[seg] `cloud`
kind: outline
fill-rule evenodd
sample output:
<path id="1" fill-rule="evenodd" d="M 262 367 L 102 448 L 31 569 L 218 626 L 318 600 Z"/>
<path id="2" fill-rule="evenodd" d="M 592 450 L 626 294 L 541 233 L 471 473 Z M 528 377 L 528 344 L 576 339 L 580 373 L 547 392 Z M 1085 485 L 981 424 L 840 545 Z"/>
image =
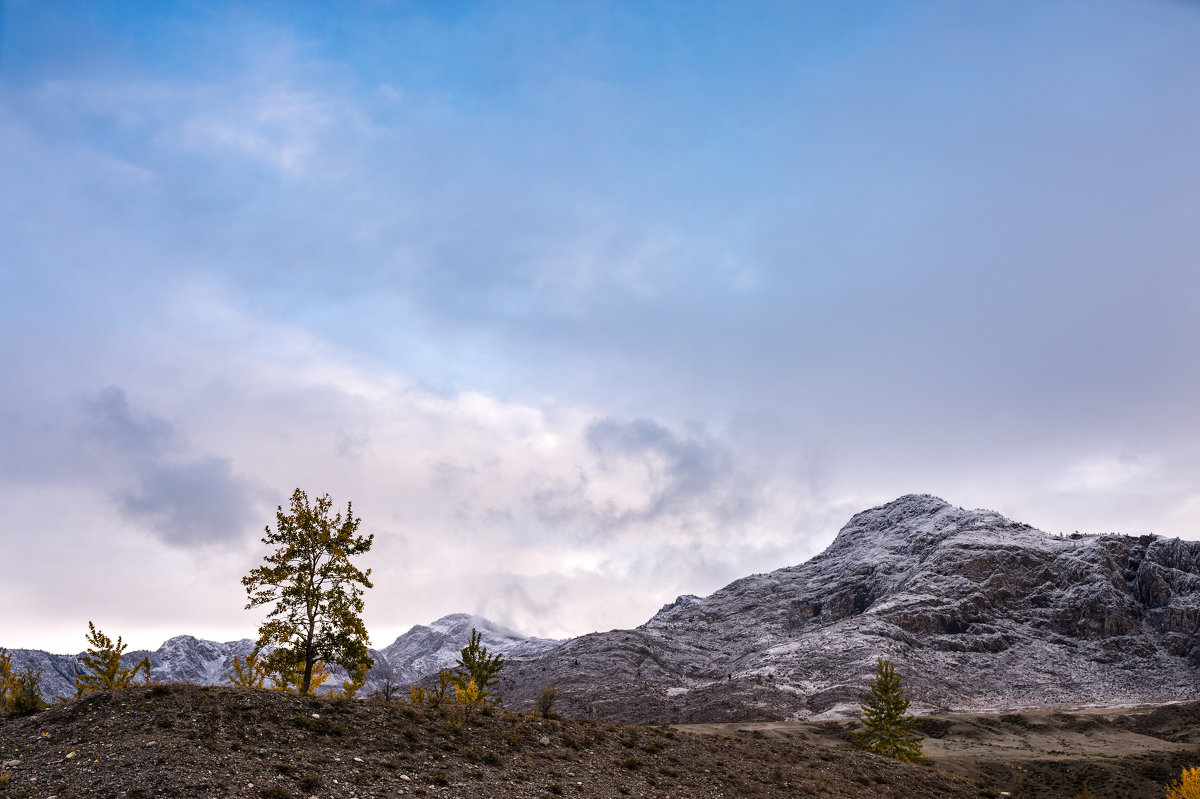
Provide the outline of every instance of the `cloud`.
<path id="1" fill-rule="evenodd" d="M 253 481 L 235 474 L 230 459 L 209 455 L 191 457 L 170 423 L 159 417 L 133 409 L 123 388 L 114 384 L 82 402 L 84 435 L 97 447 L 105 473 L 133 486 L 112 488 L 108 494 L 127 518 L 150 530 L 162 542 L 172 546 L 191 547 L 227 544 L 241 539 L 252 526 L 261 507 L 262 492 Z"/>
<path id="2" fill-rule="evenodd" d="M 1101 493 L 1145 489 L 1158 472 L 1157 465 L 1133 454 L 1125 453 L 1117 455 L 1105 455 L 1087 458 L 1071 464 L 1055 486 L 1058 490 L 1068 492 Z"/>
<path id="3" fill-rule="evenodd" d="M 737 472 L 729 449 L 697 429 L 685 437 L 676 435 L 663 426 L 648 419 L 641 419 L 625 422 L 610 418 L 594 422 L 585 430 L 589 447 L 599 458 L 599 469 L 610 474 L 631 466 L 643 475 L 642 480 L 649 489 L 643 506 L 618 510 L 613 523 L 620 524 L 628 520 L 651 521 L 671 513 L 687 512 L 699 508 L 719 509 L 726 520 L 733 521 L 729 499 L 734 492 L 730 482 Z"/>
<path id="4" fill-rule="evenodd" d="M 227 458 L 205 457 L 180 463 L 157 461 L 142 461 L 136 467 L 138 486 L 134 492 L 118 493 L 115 498 L 127 515 L 149 526 L 162 541 L 171 545 L 189 547 L 210 545 L 243 540 L 246 533 L 260 518 L 259 493 L 249 481 L 235 474 Z"/>
<path id="5" fill-rule="evenodd" d="M 172 427 L 164 420 L 145 413 L 136 418 L 130 407 L 124 390 L 118 386 L 109 386 L 84 402 L 83 411 L 87 419 L 86 430 L 94 438 L 111 451 L 130 457 L 154 457 L 166 448 L 172 439 Z"/>

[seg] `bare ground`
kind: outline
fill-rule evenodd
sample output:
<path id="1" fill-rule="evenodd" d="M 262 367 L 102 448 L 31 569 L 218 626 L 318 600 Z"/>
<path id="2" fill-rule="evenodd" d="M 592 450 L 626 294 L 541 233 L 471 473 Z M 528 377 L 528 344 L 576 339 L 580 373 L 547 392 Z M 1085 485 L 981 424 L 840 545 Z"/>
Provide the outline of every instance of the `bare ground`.
<path id="1" fill-rule="evenodd" d="M 1165 783 L 1177 777 L 1183 767 L 1200 765 L 1200 703 L 1182 703 L 1156 707 L 1026 711 L 1019 713 L 974 715 L 941 715 L 922 718 L 923 749 L 935 767 L 1023 799 L 1070 799 L 1087 783 L 1097 799 L 1162 799 Z M 769 723 L 681 725 L 675 728 L 693 733 L 809 743 L 842 749 L 849 747 L 852 722 L 777 722 Z"/>
<path id="2" fill-rule="evenodd" d="M 670 728 L 621 726 L 588 721 L 542 719 L 495 709 L 464 716 L 461 708 L 416 706 L 409 703 L 352 702 L 286 695 L 274 691 L 176 685 L 143 686 L 94 695 L 55 706 L 32 717 L 0 719 L 0 797 L 149 799 L 155 797 L 258 797 L 262 799 L 357 798 L 416 796 L 489 799 L 501 797 L 685 797 L 699 799 L 766 797 L 926 797 L 930 799 L 996 796 L 995 792 L 927 766 L 912 766 L 791 735 L 765 739 L 686 734 Z"/>

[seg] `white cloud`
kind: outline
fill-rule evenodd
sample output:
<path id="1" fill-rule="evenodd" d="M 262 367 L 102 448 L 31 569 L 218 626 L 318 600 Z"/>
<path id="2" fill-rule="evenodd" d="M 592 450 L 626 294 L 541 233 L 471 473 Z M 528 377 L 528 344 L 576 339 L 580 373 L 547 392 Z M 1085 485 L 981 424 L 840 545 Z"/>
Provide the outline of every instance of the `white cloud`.
<path id="1" fill-rule="evenodd" d="M 232 638 L 252 631 L 252 619 L 240 615 L 241 587 L 230 573 L 255 565 L 256 540 L 293 488 L 332 495 L 338 506 L 350 499 L 378 543 L 368 560 L 377 585 L 368 604 L 368 624 L 387 637 L 446 612 L 479 609 L 532 632 L 558 635 L 639 622 L 677 593 L 711 590 L 747 571 L 798 559 L 808 540 L 795 532 L 813 498 L 806 488 L 703 429 L 610 419 L 593 407 L 516 404 L 473 390 L 435 392 L 412 385 L 388 368 L 322 342 L 303 331 L 246 314 L 217 292 L 193 286 L 178 292 L 147 324 L 158 332 L 122 354 L 137 370 L 116 376 L 123 390 L 90 391 L 76 432 L 128 466 L 124 483 L 109 470 L 62 477 L 58 491 L 83 498 L 109 497 L 106 512 L 90 522 L 95 535 L 114 544 L 92 552 L 90 567 L 104 573 L 127 574 L 132 547 L 141 573 L 168 573 L 178 567 L 179 551 L 203 537 L 209 548 L 197 556 L 214 566 L 184 591 L 153 597 L 157 616 L 174 607 L 182 625 L 206 606 L 211 612 L 195 634 Z M 67 538 L 75 502 L 57 502 L 38 519 L 41 528 Z M 37 635 L 70 634 L 85 620 L 64 619 L 60 610 L 39 622 Z M 76 596 L 102 617 L 130 598 L 124 589 L 111 596 Z M 33 545 L 29 557 L 50 556 Z M 59 590 L 72 594 L 73 580 Z"/>
<path id="2" fill-rule="evenodd" d="M 1055 485 L 1058 490 L 1066 492 L 1099 492 L 1124 491 L 1143 488 L 1158 477 L 1158 466 L 1154 460 L 1131 454 L 1090 456 L 1071 464 Z"/>

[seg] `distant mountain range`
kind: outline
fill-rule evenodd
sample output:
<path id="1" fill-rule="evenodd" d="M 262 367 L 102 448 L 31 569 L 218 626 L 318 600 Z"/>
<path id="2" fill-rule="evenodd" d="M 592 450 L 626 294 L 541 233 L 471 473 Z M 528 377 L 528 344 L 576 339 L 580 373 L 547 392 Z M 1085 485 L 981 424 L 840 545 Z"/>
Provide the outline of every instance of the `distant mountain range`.
<path id="1" fill-rule="evenodd" d="M 408 631 L 387 647 L 370 652 L 376 661 L 362 695 L 368 696 L 389 683 L 406 687 L 453 664 L 475 626 L 489 650 L 507 655 L 500 690 L 510 707 L 527 708 L 545 686 L 559 689 L 561 713 L 637 723 L 779 720 L 844 716 L 853 713 L 880 656 L 893 661 L 917 709 L 975 711 L 1055 706 L 1124 705 L 1200 699 L 1200 543 L 1152 536 L 1053 536 L 986 510 L 965 510 L 928 495 L 910 495 L 854 516 L 825 552 L 799 565 L 741 579 L 707 597 L 681 596 L 638 628 L 590 634 L 564 642 L 524 637 L 482 618 L 457 613 Z M 155 680 L 226 684 L 234 656 L 252 651 L 251 640 L 218 643 L 180 635 L 153 652 L 128 653 L 129 662 L 149 655 Z M 15 664 L 41 668 L 47 696 L 73 696 L 76 658 L 16 649 Z"/>
<path id="2" fill-rule="evenodd" d="M 445 616 L 427 626 L 418 624 L 381 650 L 369 650 L 375 661 L 361 696 L 370 696 L 389 682 L 404 687 L 454 664 L 474 628 L 478 629 L 482 642 L 489 650 L 511 657 L 524 657 L 543 652 L 562 643 L 558 641 L 523 636 L 481 617 L 458 613 Z M 156 681 L 228 686 L 234 658 L 253 652 L 254 642 L 249 639 L 220 643 L 183 635 L 169 639 L 155 651 L 127 652 L 122 659 L 126 665 L 149 657 L 152 677 Z M 14 664 L 19 670 L 29 667 L 42 670 L 43 693 L 47 699 L 75 695 L 75 677 L 84 671 L 76 656 L 51 654 L 38 650 L 12 649 Z M 346 674 L 335 668 L 326 688 L 338 686 Z"/>

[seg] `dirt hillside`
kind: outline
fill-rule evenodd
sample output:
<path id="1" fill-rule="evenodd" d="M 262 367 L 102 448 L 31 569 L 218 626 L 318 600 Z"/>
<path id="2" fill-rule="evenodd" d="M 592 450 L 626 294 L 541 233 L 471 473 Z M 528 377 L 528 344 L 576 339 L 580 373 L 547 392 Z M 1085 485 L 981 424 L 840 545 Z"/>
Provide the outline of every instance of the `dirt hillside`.
<path id="1" fill-rule="evenodd" d="M 464 716 L 460 708 L 296 697 L 271 691 L 158 684 L 99 694 L 56 706 L 32 717 L 0 720 L 0 796 L 147 799 L 151 797 L 260 797 L 267 799 L 422 796 L 437 797 L 687 797 L 694 799 L 725 797 L 976 797 L 992 795 L 964 780 L 858 752 L 833 749 L 800 741 L 741 740 L 681 733 L 669 728 L 639 728 L 569 720 L 547 720 L 496 710 Z"/>

